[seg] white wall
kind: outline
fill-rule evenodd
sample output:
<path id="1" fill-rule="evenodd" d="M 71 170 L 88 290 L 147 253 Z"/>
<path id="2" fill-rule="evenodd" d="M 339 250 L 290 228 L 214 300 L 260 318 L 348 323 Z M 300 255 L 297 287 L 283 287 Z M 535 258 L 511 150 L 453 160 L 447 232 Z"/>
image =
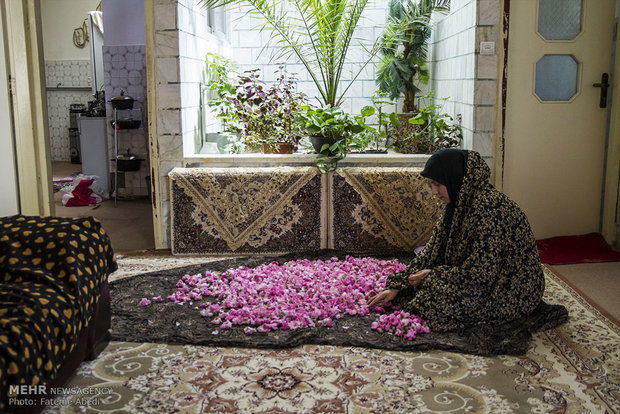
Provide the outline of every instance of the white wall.
<path id="1" fill-rule="evenodd" d="M 211 34 L 207 20 L 207 9 L 194 0 L 185 0 L 179 2 L 177 9 L 177 15 L 179 43 L 179 77 L 180 83 L 176 85 L 168 85 L 167 88 L 179 88 L 181 125 L 183 141 L 183 152 L 186 156 L 196 154 L 202 146 L 202 132 L 200 128 L 200 92 L 205 70 L 205 58 L 209 52 L 229 57 L 232 53 L 229 39 Z M 214 120 L 207 120 L 209 132 L 219 132 L 219 123 Z"/>
<path id="2" fill-rule="evenodd" d="M 109 46 L 145 45 L 145 27 L 144 0 L 102 0 L 102 8 L 105 32 L 104 33 L 104 45 Z"/>
<path id="3" fill-rule="evenodd" d="M 499 40 L 499 24 L 500 0 L 452 0 L 449 15 L 436 15 L 437 23 L 432 34 L 430 49 L 430 89 L 435 90 L 437 98 L 448 98 L 443 109 L 454 116 L 458 114 L 462 115 L 463 139 L 463 147 L 476 150 L 486 157 L 493 156 L 493 139 L 495 127 L 495 116 L 496 112 L 498 48 L 502 47 Z M 480 55 L 480 44 L 484 41 L 495 42 L 495 53 Z"/>
<path id="4" fill-rule="evenodd" d="M 435 98 L 447 99 L 444 105 L 444 111 L 454 115 L 461 114 L 463 123 L 464 147 L 471 148 L 474 125 L 474 72 L 476 21 L 475 17 L 476 9 L 476 0 L 452 0 L 449 15 L 434 15 L 438 22 L 434 27 L 429 48 L 430 89 L 435 90 Z"/>
<path id="5" fill-rule="evenodd" d="M 89 47 L 79 48 L 73 44 L 73 33 L 75 28 L 81 27 L 88 15 L 88 11 L 95 10 L 101 0 L 42 0 L 41 5 L 42 27 L 44 43 L 44 60 L 90 60 Z"/>
<path id="6" fill-rule="evenodd" d="M 271 62 L 272 49 L 261 50 L 269 38 L 269 32 L 259 33 L 257 27 L 262 20 L 247 13 L 247 9 L 238 7 L 232 10 L 232 35 L 233 57 L 240 66 L 240 71 L 260 68 L 262 79 L 268 82 L 275 81 L 276 75 L 280 60 L 276 62 Z M 354 35 L 341 80 L 341 88 L 353 78 L 352 73 L 357 71 L 366 58 L 366 54 L 360 45 L 370 48 L 376 39 L 383 34 L 387 15 L 386 0 L 370 0 L 367 5 Z M 345 96 L 345 100 L 341 105 L 345 110 L 358 115 L 362 107 L 371 104 L 370 98 L 378 88 L 375 81 L 376 77 L 375 65 L 371 62 L 362 72 Z M 286 71 L 298 74 L 298 88 L 310 98 L 318 96 L 318 90 L 302 65 L 294 59 L 288 59 L 285 65 Z M 311 103 L 318 104 L 317 99 L 312 99 Z M 271 44 L 277 46 L 276 41 Z"/>
<path id="7" fill-rule="evenodd" d="M 12 215 L 18 213 L 18 199 L 15 167 L 14 160 L 13 140 L 11 122 L 8 89 L 6 63 L 5 56 L 3 19 L 0 14 L 0 177 L 0 194 L 2 194 L 0 205 L 0 216 Z"/>

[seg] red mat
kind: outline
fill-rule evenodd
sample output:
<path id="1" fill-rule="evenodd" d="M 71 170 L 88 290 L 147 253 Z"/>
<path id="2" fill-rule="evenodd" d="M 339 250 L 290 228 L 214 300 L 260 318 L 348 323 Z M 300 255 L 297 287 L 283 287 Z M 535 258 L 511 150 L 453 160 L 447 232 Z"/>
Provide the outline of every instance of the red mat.
<path id="1" fill-rule="evenodd" d="M 589 234 L 573 236 L 563 236 L 537 240 L 537 245 L 542 263 L 553 264 L 569 264 L 584 263 L 603 262 L 620 261 L 620 253 L 611 249 L 600 233 L 590 233 Z"/>

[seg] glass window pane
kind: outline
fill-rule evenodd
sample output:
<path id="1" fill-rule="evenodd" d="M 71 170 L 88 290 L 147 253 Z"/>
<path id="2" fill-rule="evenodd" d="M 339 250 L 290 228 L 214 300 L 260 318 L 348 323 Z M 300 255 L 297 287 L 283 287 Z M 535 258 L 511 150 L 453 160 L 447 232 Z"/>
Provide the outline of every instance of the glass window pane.
<path id="1" fill-rule="evenodd" d="M 536 63 L 535 84 L 535 93 L 542 101 L 567 101 L 576 94 L 578 85 L 578 63 L 572 55 L 545 55 Z"/>
<path id="2" fill-rule="evenodd" d="M 538 31 L 546 40 L 569 40 L 575 38 L 581 30 L 582 0 L 539 0 L 538 21 Z"/>

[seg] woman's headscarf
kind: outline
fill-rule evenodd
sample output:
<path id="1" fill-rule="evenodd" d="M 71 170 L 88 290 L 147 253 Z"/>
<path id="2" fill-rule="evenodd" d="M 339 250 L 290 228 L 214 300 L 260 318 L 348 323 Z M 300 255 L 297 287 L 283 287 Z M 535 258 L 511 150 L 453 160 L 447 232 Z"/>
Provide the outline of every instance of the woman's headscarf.
<path id="1" fill-rule="evenodd" d="M 446 207 L 445 217 L 444 220 L 446 231 L 449 235 L 455 207 L 458 203 L 458 199 L 463 181 L 466 172 L 468 151 L 464 150 L 450 149 L 442 149 L 433 154 L 428 160 L 421 174 L 422 176 L 436 181 L 446 186 L 450 200 L 450 202 Z"/>

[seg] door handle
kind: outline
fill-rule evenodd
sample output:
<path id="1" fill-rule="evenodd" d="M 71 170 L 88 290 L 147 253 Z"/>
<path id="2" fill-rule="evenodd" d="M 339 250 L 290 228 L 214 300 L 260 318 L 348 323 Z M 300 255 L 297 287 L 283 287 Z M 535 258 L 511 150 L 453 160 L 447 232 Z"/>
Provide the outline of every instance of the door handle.
<path id="1" fill-rule="evenodd" d="M 609 76 L 607 73 L 603 73 L 601 77 L 601 82 L 599 83 L 595 83 L 594 82 L 593 87 L 597 87 L 601 88 L 600 95 L 600 100 L 599 107 L 602 108 L 606 108 L 607 106 L 607 92 L 610 85 L 608 82 L 609 80 Z"/>

